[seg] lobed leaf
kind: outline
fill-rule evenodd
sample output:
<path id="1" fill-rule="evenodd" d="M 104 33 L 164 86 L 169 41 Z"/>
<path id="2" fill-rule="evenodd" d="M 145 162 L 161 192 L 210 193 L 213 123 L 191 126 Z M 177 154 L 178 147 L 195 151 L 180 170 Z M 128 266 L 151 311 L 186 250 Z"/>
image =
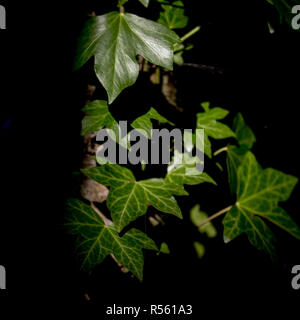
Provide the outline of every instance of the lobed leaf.
<path id="1" fill-rule="evenodd" d="M 169 5 L 167 4 L 163 4 L 162 7 L 164 11 L 160 13 L 160 18 L 159 16 L 158 22 L 166 26 L 170 29 L 181 29 L 186 27 L 188 23 L 189 18 L 188 17 L 184 15 L 184 6 L 182 2 L 183 1 L 176 1 Z M 176 5 L 176 7 L 174 6 L 172 5 Z"/>
<path id="2" fill-rule="evenodd" d="M 81 111 L 86 112 L 86 114 L 82 121 L 81 136 L 92 132 L 97 131 L 104 127 L 109 128 L 113 128 L 117 123 L 109 111 L 108 106 L 106 101 L 102 100 L 95 100 L 86 105 Z"/>
<path id="3" fill-rule="evenodd" d="M 173 66 L 173 48 L 174 44 L 180 42 L 179 37 L 172 31 L 160 24 L 137 16 L 129 13 L 112 12 L 101 16 L 89 18 L 80 36 L 75 61 L 74 69 L 76 70 L 83 66 L 90 58 L 94 56 L 95 62 L 95 71 L 98 78 L 108 93 L 109 103 L 112 103 L 120 93 L 125 88 L 134 84 L 138 76 L 139 68 L 136 56 L 139 54 L 152 63 L 163 67 L 172 70 Z M 149 1 L 143 1 L 145 5 Z"/>
<path id="4" fill-rule="evenodd" d="M 153 125 L 151 120 L 156 120 L 160 123 L 167 123 L 171 125 L 175 125 L 174 124 L 158 113 L 155 109 L 151 107 L 151 109 L 144 115 L 140 117 L 139 117 L 131 123 L 131 125 L 134 129 L 139 130 L 137 129 L 142 129 L 147 132 L 147 136 L 150 140 L 152 133 Z"/>
<path id="5" fill-rule="evenodd" d="M 182 219 L 181 211 L 173 195 L 176 194 L 173 186 L 167 180 L 161 179 L 152 179 L 137 181 L 130 170 L 121 166 L 114 164 L 105 164 L 107 165 L 100 166 L 86 170 L 81 170 L 83 174 L 101 184 L 111 187 L 107 201 L 107 206 L 111 213 L 112 218 L 118 232 L 119 232 L 130 223 L 146 213 L 148 204 L 150 204 L 160 211 L 172 214 Z"/>
<path id="6" fill-rule="evenodd" d="M 100 217 L 91 207 L 76 199 L 69 199 L 67 202 L 68 213 L 66 226 L 70 233 L 78 236 L 77 243 L 77 248 L 78 254 L 82 262 L 82 270 L 89 271 L 94 267 L 102 262 L 108 254 L 113 254 L 119 263 L 120 263 L 130 271 L 141 281 L 143 277 L 143 269 L 144 261 L 142 249 L 146 249 L 159 251 L 153 240 L 137 229 L 132 229 L 120 237 L 114 226 L 106 226 Z"/>
<path id="7" fill-rule="evenodd" d="M 226 243 L 243 233 L 246 233 L 251 243 L 259 249 L 263 250 L 274 257 L 274 249 L 273 245 L 274 239 L 271 232 L 261 218 L 263 218 L 275 224 L 300 240 L 300 229 L 287 213 L 287 212 L 278 206 L 278 202 L 287 200 L 288 199 L 298 180 L 296 177 L 282 173 L 281 171 L 269 168 L 264 170 L 260 167 L 252 153 L 248 151 L 238 169 L 237 184 L 237 201 L 235 205 L 226 215 L 223 221 L 224 227 L 224 239 Z"/>
<path id="8" fill-rule="evenodd" d="M 227 157 L 226 159 L 228 174 L 229 185 L 232 193 L 236 193 L 237 179 L 237 172 L 238 168 L 242 162 L 247 151 L 251 149 L 256 140 L 256 138 L 253 132 L 249 126 L 245 122 L 243 117 L 241 113 L 238 113 L 234 120 L 233 125 L 233 129 L 236 134 L 236 138 L 240 146 L 239 148 L 235 146 L 231 145 L 227 145 Z"/>
<path id="9" fill-rule="evenodd" d="M 211 143 L 209 137 L 216 139 L 223 139 L 231 137 L 235 137 L 235 133 L 226 125 L 216 120 L 224 119 L 227 116 L 229 112 L 222 108 L 217 107 L 210 109 L 210 102 L 205 102 L 201 104 L 204 110 L 205 111 L 197 114 L 197 129 L 204 129 L 204 152 L 210 159 L 212 156 Z"/>

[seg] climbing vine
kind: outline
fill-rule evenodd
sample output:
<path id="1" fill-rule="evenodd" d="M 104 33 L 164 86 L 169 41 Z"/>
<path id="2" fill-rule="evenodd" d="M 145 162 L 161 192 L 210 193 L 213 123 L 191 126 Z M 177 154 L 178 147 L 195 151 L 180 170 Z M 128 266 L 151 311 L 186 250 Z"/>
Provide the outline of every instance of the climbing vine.
<path id="1" fill-rule="evenodd" d="M 143 249 L 153 250 L 159 253 L 169 253 L 166 243 L 158 244 L 155 239 L 151 239 L 144 231 L 131 227 L 134 221 L 147 213 L 150 206 L 163 213 L 173 215 L 175 219 L 182 219 L 181 209 L 177 202 L 177 197 L 190 197 L 185 189 L 186 185 L 195 186 L 205 183 L 219 188 L 209 172 L 200 172 L 196 167 L 203 160 L 193 154 L 197 133 L 185 133 L 183 138 L 187 143 L 183 154 L 171 148 L 172 157 L 166 169 L 164 176 L 138 180 L 130 168 L 114 163 L 104 162 L 97 152 L 102 146 L 97 144 L 81 172 L 84 182 L 81 193 L 82 199 L 72 198 L 67 201 L 68 214 L 66 224 L 69 232 L 77 236 L 77 252 L 84 270 L 89 271 L 99 264 L 109 255 L 120 265 L 139 279 L 143 279 Z M 187 40 L 200 30 L 199 25 L 193 28 L 180 38 L 174 30 L 187 27 L 189 18 L 185 15 L 183 1 L 157 1 L 161 3 L 161 10 L 157 23 L 126 11 L 127 0 L 119 0 L 117 4 L 118 10 L 99 16 L 93 16 L 88 19 L 79 38 L 74 66 L 75 70 L 79 69 L 93 57 L 95 74 L 107 93 L 108 101 L 94 100 L 86 104 L 82 110 L 85 114 L 82 123 L 81 133 L 88 145 L 101 129 L 106 128 L 115 133 L 116 142 L 126 149 L 132 149 L 128 137 L 121 137 L 119 124 L 110 112 L 110 107 L 122 91 L 135 83 L 140 73 L 152 70 L 149 81 L 164 85 L 161 74 L 170 75 L 174 63 L 181 65 L 184 61 L 184 51 L 192 49 L 192 44 L 185 44 Z M 232 127 L 222 121 L 228 116 L 229 111 L 219 107 L 214 107 L 208 102 L 199 102 L 199 111 L 196 119 L 191 119 L 191 127 L 204 130 L 203 149 L 205 156 L 213 160 L 217 167 L 219 154 L 226 152 L 226 169 L 223 174 L 228 176 L 228 185 L 235 201 L 225 204 L 225 208 L 214 214 L 201 212 L 199 206 L 194 208 L 191 213 L 192 222 L 210 237 L 214 237 L 215 231 L 211 221 L 222 216 L 224 229 L 223 238 L 226 243 L 245 233 L 252 245 L 270 255 L 271 259 L 276 259 L 275 238 L 271 229 L 271 222 L 300 240 L 300 229 L 286 211 L 279 206 L 279 202 L 288 200 L 297 182 L 297 178 L 271 168 L 262 168 L 251 150 L 256 140 L 255 134 L 245 121 L 240 112 L 235 116 Z M 148 140 L 152 140 L 152 130 L 156 124 L 172 127 L 177 125 L 162 116 L 153 105 L 150 110 L 130 123 L 132 129 L 143 130 Z M 163 87 L 167 99 L 180 110 L 173 96 Z M 95 203 L 106 202 L 107 213 L 103 213 Z M 216 140 L 224 141 L 224 146 L 215 151 L 214 145 Z M 140 171 L 150 164 L 140 161 Z M 146 8 L 149 4 L 149 0 L 139 0 Z M 195 243 L 199 253 L 202 249 L 201 243 Z M 180 156 L 183 161 L 177 161 Z"/>

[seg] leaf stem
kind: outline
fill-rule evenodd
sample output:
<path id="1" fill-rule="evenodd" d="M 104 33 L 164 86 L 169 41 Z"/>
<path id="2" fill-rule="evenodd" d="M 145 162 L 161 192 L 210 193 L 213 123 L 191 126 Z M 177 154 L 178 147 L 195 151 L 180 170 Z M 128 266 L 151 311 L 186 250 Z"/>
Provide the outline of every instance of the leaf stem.
<path id="1" fill-rule="evenodd" d="M 219 154 L 228 150 L 228 149 L 227 145 L 226 147 L 223 147 L 221 148 L 215 152 L 214 153 L 213 155 L 216 156 Z"/>
<path id="2" fill-rule="evenodd" d="M 226 213 L 232 209 L 233 205 L 231 205 L 214 214 L 208 218 L 206 219 L 198 225 L 197 226 L 197 227 L 201 227 L 214 219 Z"/>
<path id="3" fill-rule="evenodd" d="M 196 27 L 189 32 L 181 38 L 182 43 L 183 42 L 192 36 L 199 31 L 201 27 L 199 26 Z"/>
<path id="4" fill-rule="evenodd" d="M 94 211 L 98 214 L 105 224 L 105 225 L 109 226 L 113 224 L 113 222 L 109 219 L 97 208 L 93 202 L 91 202 L 90 205 Z"/>

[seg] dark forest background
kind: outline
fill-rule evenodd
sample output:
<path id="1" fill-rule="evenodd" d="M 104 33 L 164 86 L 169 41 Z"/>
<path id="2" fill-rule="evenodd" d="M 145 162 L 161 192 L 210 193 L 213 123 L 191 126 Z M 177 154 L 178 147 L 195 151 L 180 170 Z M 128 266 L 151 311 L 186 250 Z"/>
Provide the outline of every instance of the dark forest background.
<path id="1" fill-rule="evenodd" d="M 73 74 L 71 70 L 75 41 L 87 13 L 93 10 L 98 14 L 104 14 L 114 8 L 110 1 L 86 1 L 77 3 L 56 1 L 2 3 L 7 9 L 7 30 L 0 30 L 1 182 L 2 187 L 0 207 L 0 262 L 7 270 L 7 294 L 16 305 L 22 300 L 30 312 L 38 304 L 51 305 L 54 309 L 62 304 L 74 309 L 81 305 L 99 308 L 98 316 L 101 320 L 105 304 L 122 303 L 145 303 L 193 304 L 196 314 L 208 312 L 213 316 L 220 313 L 233 316 L 237 313 L 237 306 L 243 307 L 245 313 L 261 310 L 269 314 L 284 309 L 288 318 L 300 297 L 300 293 L 291 288 L 291 267 L 300 263 L 300 242 L 273 227 L 278 240 L 279 263 L 273 265 L 268 258 L 252 247 L 244 235 L 227 245 L 223 244 L 221 219 L 216 221 L 219 237 L 204 241 L 189 221 L 189 210 L 198 203 L 211 214 L 232 203 L 226 182 L 216 169 L 210 172 L 220 185 L 219 189 L 208 185 L 190 188 L 191 198 L 180 198 L 179 203 L 186 218 L 183 222 L 171 218 L 165 227 L 150 232 L 153 237 L 169 244 L 171 255 L 157 257 L 150 252 L 145 255 L 144 284 L 121 273 L 109 258 L 90 275 L 80 273 L 72 248 L 73 242 L 63 231 L 64 201 L 76 186 L 72 173 L 80 167 L 81 147 L 80 124 L 87 83 L 96 83 L 96 79 L 85 69 Z M 201 30 L 192 40 L 196 48 L 184 55 L 186 62 L 215 66 L 224 69 L 223 75 L 187 67 L 176 67 L 174 72 L 184 114 L 168 105 L 157 88 L 147 85 L 142 76 L 135 86 L 124 91 L 112 106 L 112 113 L 119 120 L 133 119 L 153 106 L 170 119 L 179 127 L 190 128 L 195 124 L 195 114 L 200 111 L 200 102 L 207 101 L 231 111 L 226 123 L 231 124 L 234 114 L 240 110 L 258 138 L 253 151 L 263 167 L 272 167 L 299 177 L 299 79 L 300 71 L 299 48 L 300 34 L 279 21 L 278 13 L 265 0 L 233 1 L 202 0 L 198 1 L 185 1 L 187 14 L 190 18 L 189 27 L 201 25 Z M 158 16 L 158 5 L 151 5 L 148 10 L 131 0 L 127 10 L 155 20 Z M 291 198 L 283 207 L 300 223 L 299 208 L 300 188 L 298 184 Z M 192 244 L 198 238 L 206 244 L 207 253 L 203 260 L 197 259 Z M 106 99 L 105 93 L 99 84 L 95 98 Z M 269 20 L 277 32 L 270 34 L 267 25 Z M 84 293 L 89 293 L 92 301 L 85 301 Z M 207 169 L 214 168 L 208 160 Z M 218 157 L 224 165 L 224 155 Z M 155 170 L 145 174 L 155 175 Z"/>

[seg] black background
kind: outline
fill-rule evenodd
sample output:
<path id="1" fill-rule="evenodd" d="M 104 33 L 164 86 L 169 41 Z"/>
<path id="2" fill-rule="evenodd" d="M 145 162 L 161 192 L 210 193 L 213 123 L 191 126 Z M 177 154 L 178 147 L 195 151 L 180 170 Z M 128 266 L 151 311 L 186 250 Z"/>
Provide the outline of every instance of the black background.
<path id="1" fill-rule="evenodd" d="M 279 264 L 274 264 L 250 245 L 244 235 L 226 246 L 222 241 L 221 219 L 216 222 L 219 233 L 218 239 L 205 241 L 192 227 L 188 218 L 189 209 L 199 202 L 207 212 L 213 213 L 233 202 L 226 183 L 218 172 L 212 174 L 221 187 L 203 186 L 188 189 L 192 195 L 188 200 L 178 199 L 186 219 L 182 222 L 169 218 L 167 226 L 156 231 L 146 230 L 154 237 L 169 244 L 172 255 L 155 257 L 153 253 L 146 253 L 143 285 L 120 273 L 116 265 L 108 259 L 90 275 L 80 273 L 72 249 L 72 242 L 62 229 L 65 198 L 71 194 L 75 183 L 71 173 L 80 167 L 81 140 L 79 135 L 81 111 L 85 98 L 86 84 L 97 81 L 86 68 L 73 75 L 71 68 L 75 40 L 86 15 L 93 10 L 102 15 L 114 7 L 109 1 L 88 1 L 78 4 L 55 1 L 8 3 L 2 2 L 7 11 L 7 30 L 0 30 L 1 122 L 1 223 L 0 262 L 7 270 L 7 290 L 0 297 L 10 297 L 14 305 L 24 301 L 29 312 L 36 310 L 36 305 L 50 305 L 53 311 L 63 304 L 73 310 L 80 306 L 98 308 L 98 317 L 103 318 L 104 305 L 119 303 L 135 304 L 140 303 L 192 303 L 197 314 L 208 312 L 213 316 L 220 314 L 238 316 L 238 307 L 244 308 L 244 313 L 262 311 L 270 314 L 284 309 L 288 318 L 300 297 L 298 292 L 291 288 L 291 267 L 300 263 L 299 242 L 277 229 L 272 229 L 278 238 Z M 141 77 L 135 87 L 125 90 L 112 107 L 112 112 L 118 120 L 133 119 L 153 106 L 184 129 L 192 127 L 201 101 L 210 101 L 231 111 L 232 116 L 240 110 L 258 138 L 253 152 L 263 167 L 273 167 L 299 177 L 298 123 L 300 63 L 298 45 L 300 35 L 284 24 L 280 25 L 277 12 L 264 1 L 258 0 L 249 2 L 208 0 L 204 1 L 186 1 L 187 14 L 191 17 L 189 26 L 202 25 L 201 31 L 193 39 L 196 48 L 185 55 L 185 61 L 216 66 L 225 70 L 221 75 L 185 67 L 177 67 L 174 72 L 184 113 L 179 113 L 167 104 L 156 88 L 145 85 Z M 298 185 L 289 201 L 284 206 L 299 224 L 299 201 L 300 191 Z M 157 18 L 157 6 L 153 4 L 149 10 L 129 3 L 128 10 L 149 18 Z M 191 243 L 197 240 L 203 241 L 208 249 L 204 260 L 197 259 Z M 266 21 L 271 21 L 277 31 L 271 35 L 268 31 Z M 105 93 L 99 86 L 95 98 L 106 99 Z M 91 301 L 85 302 L 84 293 L 89 293 Z M 144 173 L 153 176 L 161 169 Z M 214 167 L 208 160 L 207 169 Z M 224 164 L 224 156 L 220 156 L 220 162 Z M 226 123 L 231 124 L 231 115 Z"/>

